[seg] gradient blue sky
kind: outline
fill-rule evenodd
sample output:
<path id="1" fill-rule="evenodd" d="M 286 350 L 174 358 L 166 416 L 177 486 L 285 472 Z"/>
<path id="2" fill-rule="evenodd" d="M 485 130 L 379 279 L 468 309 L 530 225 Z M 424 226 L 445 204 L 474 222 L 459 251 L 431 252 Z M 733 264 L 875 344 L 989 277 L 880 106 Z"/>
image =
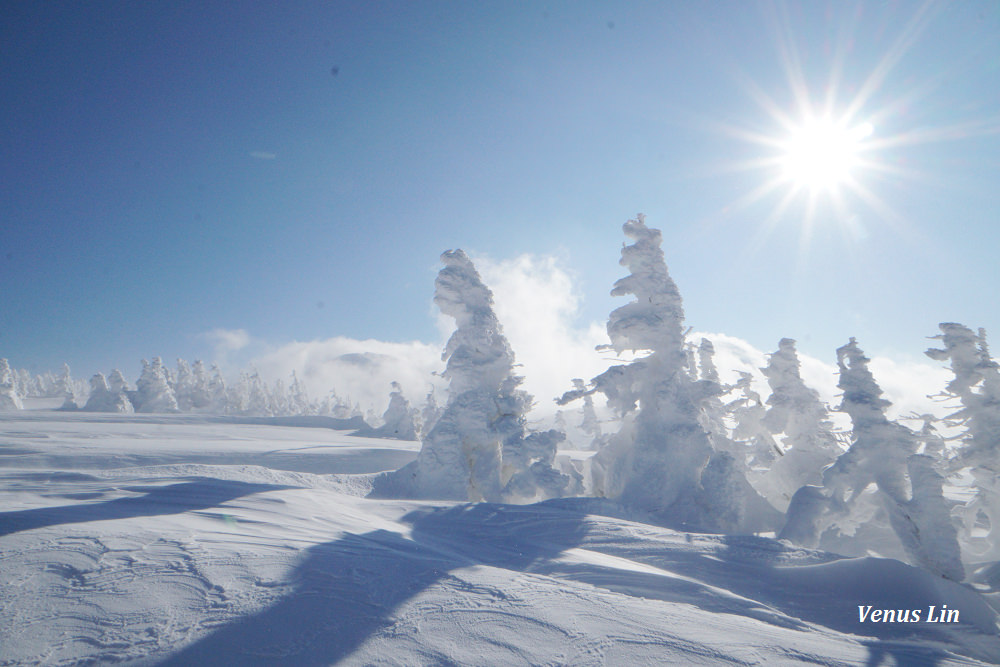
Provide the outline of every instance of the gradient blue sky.
<path id="1" fill-rule="evenodd" d="M 1000 7 L 997 3 L 501 2 L 4 2 L 0 12 L 0 351 L 16 366 L 42 371 L 68 361 L 80 377 L 116 366 L 136 370 L 141 356 L 212 358 L 209 329 L 242 329 L 272 345 L 339 335 L 388 341 L 439 340 L 431 300 L 440 251 L 457 247 L 499 260 L 527 253 L 557 255 L 584 297 L 578 325 L 603 320 L 622 300 L 607 295 L 617 277 L 622 223 L 640 211 L 663 232 L 667 263 L 685 299 L 688 322 L 699 330 L 725 332 L 770 351 L 782 336 L 798 338 L 802 351 L 827 360 L 852 335 L 872 354 L 920 355 L 939 321 L 959 321 L 1000 336 L 1000 231 Z M 859 101 L 854 120 L 874 125 L 870 157 L 884 168 L 856 174 L 868 197 L 847 187 L 838 206 L 822 195 L 809 215 L 804 194 L 780 208 L 787 187 L 751 198 L 775 173 L 753 163 L 774 151 L 748 137 L 784 137 L 781 113 L 797 120 L 796 96 L 804 92 L 819 106 L 827 99 L 838 114 Z"/>

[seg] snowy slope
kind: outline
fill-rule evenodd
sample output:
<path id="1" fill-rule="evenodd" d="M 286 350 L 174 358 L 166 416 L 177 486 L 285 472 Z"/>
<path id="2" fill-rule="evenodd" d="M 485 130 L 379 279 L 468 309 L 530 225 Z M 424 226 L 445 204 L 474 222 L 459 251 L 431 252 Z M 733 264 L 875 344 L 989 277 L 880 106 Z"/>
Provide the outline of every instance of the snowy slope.
<path id="1" fill-rule="evenodd" d="M 988 596 L 891 560 L 841 558 L 763 538 L 689 534 L 629 520 L 601 501 L 578 499 L 523 506 L 375 500 L 365 498 L 373 472 L 397 468 L 415 457 L 419 443 L 354 437 L 347 431 L 270 422 L 187 416 L 129 416 L 25 411 L 0 414 L 0 664 L 68 664 L 82 662 L 142 664 L 556 665 L 735 664 L 975 664 L 1000 662 L 1000 637 Z M 959 624 L 858 622 L 858 604 L 880 609 L 926 609 L 930 604 L 961 610 Z"/>

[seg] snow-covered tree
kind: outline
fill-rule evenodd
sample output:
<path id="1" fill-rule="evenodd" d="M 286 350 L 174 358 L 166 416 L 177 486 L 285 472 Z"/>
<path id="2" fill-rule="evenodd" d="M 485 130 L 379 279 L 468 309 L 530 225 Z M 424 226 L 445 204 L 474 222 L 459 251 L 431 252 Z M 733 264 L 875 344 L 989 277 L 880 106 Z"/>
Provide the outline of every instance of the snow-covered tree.
<path id="1" fill-rule="evenodd" d="M 137 388 L 134 394 L 133 404 L 136 412 L 145 413 L 170 412 L 178 412 L 178 405 L 176 399 L 169 383 L 167 374 L 160 358 L 156 356 L 151 363 L 143 359 L 142 361 L 143 369 L 136 384 Z"/>
<path id="2" fill-rule="evenodd" d="M 911 562 L 947 578 L 959 581 L 965 577 L 956 532 L 950 521 L 950 508 L 942 493 L 943 479 L 935 470 L 933 457 L 916 453 L 921 443 L 912 431 L 888 419 L 884 413 L 889 404 L 868 368 L 868 360 L 852 337 L 850 342 L 837 350 L 840 377 L 838 386 L 844 391 L 840 408 L 850 416 L 853 427 L 853 443 L 822 475 L 822 486 L 804 486 L 793 496 L 780 537 L 808 546 L 821 546 L 824 533 L 831 531 L 830 539 L 853 535 L 863 526 L 870 528 L 883 516 Z"/>
<path id="3" fill-rule="evenodd" d="M 382 416 L 382 425 L 377 428 L 359 431 L 356 435 L 372 437 L 390 438 L 404 440 L 418 440 L 415 418 L 415 412 L 403 394 L 402 389 L 398 382 L 392 382 L 392 391 L 390 395 L 390 401 L 387 408 Z"/>
<path id="4" fill-rule="evenodd" d="M 63 402 L 59 410 L 77 410 L 79 407 L 76 401 L 76 384 L 73 379 L 68 364 L 64 362 L 61 372 L 55 379 L 52 388 L 54 396 L 63 398 Z"/>
<path id="5" fill-rule="evenodd" d="M 574 390 L 583 393 L 582 418 L 579 426 L 585 435 L 590 439 L 589 448 L 595 450 L 599 450 L 606 442 L 591 393 L 586 392 L 586 386 L 582 378 L 574 378 L 572 381 L 574 386 Z"/>
<path id="6" fill-rule="evenodd" d="M 90 379 L 90 393 L 87 401 L 82 410 L 96 412 L 110 412 L 126 414 L 134 413 L 134 408 L 124 390 L 120 388 L 116 391 L 110 387 L 103 373 L 97 373 Z"/>
<path id="7" fill-rule="evenodd" d="M 132 390 L 124 376 L 119 369 L 113 369 L 107 379 L 107 382 L 109 390 L 116 393 L 121 392 L 128 392 Z"/>
<path id="8" fill-rule="evenodd" d="M 201 360 L 196 360 L 191 368 L 191 384 L 188 399 L 192 410 L 204 411 L 210 408 L 212 404 L 212 397 L 210 387 L 210 378 L 204 364 Z"/>
<path id="9" fill-rule="evenodd" d="M 728 451 L 742 461 L 747 455 L 742 451 L 738 451 L 735 443 L 730 440 L 725 422 L 725 409 L 721 397 L 729 389 L 721 385 L 719 374 L 714 362 L 714 345 L 706 338 L 702 338 L 697 350 L 698 364 L 698 385 L 701 396 L 699 420 L 703 428 L 709 435 L 714 449 Z M 745 450 L 745 447 L 739 447 L 740 450 Z"/>
<path id="10" fill-rule="evenodd" d="M 971 477 L 975 495 L 971 501 L 957 510 L 963 526 L 963 541 L 979 560 L 1000 560 L 1000 364 L 990 357 L 985 332 L 982 328 L 976 333 L 963 325 L 955 323 L 943 323 L 938 326 L 942 333 L 934 338 L 943 342 L 943 348 L 926 350 L 926 354 L 937 361 L 949 361 L 954 377 L 947 386 L 944 397 L 957 398 L 962 408 L 948 418 L 959 422 L 964 428 L 956 456 L 950 461 L 949 472 L 956 473 L 964 472 Z M 973 537 L 978 525 L 984 526 L 984 535 Z"/>
<path id="11" fill-rule="evenodd" d="M 422 497 L 479 501 L 531 499 L 562 494 L 570 479 L 551 468 L 559 435 L 555 432 L 526 435 L 524 415 L 530 406 L 530 397 L 518 387 L 522 379 L 513 373 L 514 355 L 494 312 L 492 294 L 482 281 L 472 262 L 462 250 L 446 251 L 441 257 L 444 264 L 436 279 L 434 301 L 443 313 L 455 319 L 456 329 L 446 344 L 442 357 L 447 364 L 443 375 L 449 382 L 449 397 L 443 413 L 424 439 L 417 460 L 384 479 L 385 484 Z"/>
<path id="12" fill-rule="evenodd" d="M 292 414 L 289 399 L 289 394 L 282 379 L 278 377 L 275 381 L 269 393 L 270 397 L 270 402 L 269 407 L 271 415 L 287 415 Z"/>
<path id="13" fill-rule="evenodd" d="M 64 363 L 61 370 L 60 374 L 56 377 L 53 388 L 54 395 L 60 397 L 66 397 L 68 393 L 71 397 L 74 393 L 74 384 L 70 368 L 67 363 Z"/>
<path id="14" fill-rule="evenodd" d="M 767 403 L 768 407 L 763 423 L 775 437 L 779 456 L 765 475 L 757 480 L 757 488 L 774 506 L 783 511 L 787 508 L 793 494 L 804 485 L 816 485 L 821 483 L 823 470 L 844 451 L 840 445 L 826 406 L 821 400 L 817 391 L 807 386 L 801 378 L 799 361 L 794 339 L 784 338 L 779 341 L 778 350 L 770 355 L 767 366 L 761 369 L 771 390 Z"/>
<path id="15" fill-rule="evenodd" d="M 350 397 L 341 397 L 335 390 L 331 390 L 327 401 L 329 406 L 325 411 L 333 417 L 339 419 L 350 419 L 354 417 L 362 416 L 360 409 L 356 404 L 352 404 Z"/>
<path id="16" fill-rule="evenodd" d="M 244 374 L 247 383 L 246 392 L 247 401 L 241 413 L 250 415 L 261 416 L 270 416 L 274 414 L 271 395 L 264 381 L 261 377 L 256 369 L 252 369 L 252 372 L 248 375 Z"/>
<path id="17" fill-rule="evenodd" d="M 648 228 L 642 215 L 624 224 L 624 233 L 635 242 L 624 246 L 620 263 L 632 272 L 615 283 L 612 296 L 634 296 L 634 300 L 610 313 L 607 329 L 613 350 L 644 355 L 628 364 L 614 366 L 592 380 L 590 389 L 570 391 L 559 400 L 561 404 L 597 391 L 604 393 L 610 406 L 622 419 L 621 429 L 593 459 L 593 491 L 665 521 L 687 523 L 700 528 L 727 531 L 765 530 L 774 525 L 776 514 L 754 491 L 742 473 L 742 465 L 728 452 L 715 450 L 709 434 L 702 425 L 702 402 L 716 392 L 692 377 L 685 341 L 682 298 L 665 265 L 660 230 Z"/>
<path id="18" fill-rule="evenodd" d="M 172 377 L 168 375 L 168 381 L 174 394 L 179 410 L 185 412 L 190 411 L 193 405 L 192 398 L 194 383 L 193 375 L 190 366 L 186 360 L 180 358 L 176 359 L 177 371 Z"/>
<path id="19" fill-rule="evenodd" d="M 42 396 L 43 392 L 39 386 L 37 377 L 32 375 L 27 369 L 22 368 L 17 370 L 17 382 L 19 389 L 19 393 L 22 398 L 34 398 Z"/>
<path id="20" fill-rule="evenodd" d="M 751 482 L 758 492 L 774 504 L 755 479 L 767 474 L 780 452 L 772 434 L 765 424 L 767 409 L 759 394 L 753 387 L 753 374 L 739 370 L 737 382 L 731 388 L 739 394 L 723 407 L 733 422 L 732 438 L 745 448 L 747 464 L 751 472 Z"/>
<path id="21" fill-rule="evenodd" d="M 0 411 L 9 410 L 18 410 L 23 409 L 23 406 L 20 393 L 15 383 L 15 376 L 6 358 L 0 358 Z"/>
<path id="22" fill-rule="evenodd" d="M 208 388 L 209 404 L 212 410 L 221 414 L 226 414 L 230 412 L 230 407 L 228 401 L 228 397 L 227 386 L 219 368 L 215 363 L 210 368 L 211 376 L 208 383 Z"/>
<path id="23" fill-rule="evenodd" d="M 311 402 L 304 387 L 293 370 L 291 383 L 289 387 L 289 395 L 288 404 L 290 413 L 296 415 L 307 415 L 316 413 L 315 407 Z"/>

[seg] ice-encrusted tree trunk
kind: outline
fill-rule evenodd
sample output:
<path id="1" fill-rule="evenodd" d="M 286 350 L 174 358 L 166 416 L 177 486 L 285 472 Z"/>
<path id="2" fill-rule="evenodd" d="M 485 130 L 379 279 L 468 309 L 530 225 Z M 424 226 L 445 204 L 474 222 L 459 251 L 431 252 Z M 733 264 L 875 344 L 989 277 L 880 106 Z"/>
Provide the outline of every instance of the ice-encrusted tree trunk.
<path id="1" fill-rule="evenodd" d="M 793 494 L 805 484 L 817 485 L 821 483 L 823 470 L 845 450 L 840 446 L 826 407 L 816 390 L 807 386 L 801 378 L 800 370 L 801 366 L 793 339 L 783 338 L 779 342 L 777 351 L 770 355 L 767 366 L 761 369 L 771 390 L 767 403 L 768 407 L 764 422 L 779 444 L 778 457 L 767 474 L 760 479 L 757 487 L 774 506 L 781 510 L 786 510 Z"/>
<path id="2" fill-rule="evenodd" d="M 958 473 L 965 471 L 972 479 L 975 495 L 971 502 L 956 509 L 963 525 L 963 541 L 980 560 L 1000 560 L 1000 365 L 990 356 L 986 341 L 985 331 L 981 329 L 976 333 L 964 325 L 953 323 L 941 323 L 939 327 L 942 333 L 934 338 L 942 341 L 943 349 L 928 349 L 925 354 L 938 361 L 949 361 L 955 377 L 946 387 L 945 396 L 959 399 L 962 408 L 948 418 L 959 420 L 965 427 L 957 454 L 949 463 L 949 472 Z M 973 532 L 978 523 L 988 526 L 985 536 L 973 538 Z"/>
<path id="3" fill-rule="evenodd" d="M 443 267 L 436 278 L 434 301 L 443 313 L 455 319 L 456 329 L 447 342 L 442 357 L 447 364 L 443 375 L 449 382 L 449 397 L 443 413 L 425 437 L 417 460 L 377 482 L 375 492 L 414 494 L 419 497 L 479 501 L 521 500 L 561 495 L 570 479 L 551 468 L 560 434 L 553 432 L 525 435 L 525 415 L 530 406 L 530 396 L 518 387 L 522 379 L 514 373 L 514 355 L 493 310 L 492 294 L 482 281 L 472 262 L 461 249 L 442 253 Z"/>
<path id="4" fill-rule="evenodd" d="M 627 364 L 614 366 L 592 380 L 590 389 L 567 392 L 560 400 L 561 404 L 597 391 L 604 393 L 611 408 L 623 419 L 621 429 L 592 460 L 594 492 L 665 521 L 686 523 L 705 529 L 732 532 L 768 529 L 760 524 L 768 524 L 766 503 L 754 492 L 730 452 L 716 451 L 701 421 L 702 403 L 716 393 L 691 376 L 685 344 L 682 298 L 665 265 L 660 231 L 647 227 L 641 214 L 623 226 L 624 233 L 635 242 L 622 248 L 621 264 L 632 272 L 615 283 L 611 296 L 634 296 L 634 300 L 610 313 L 607 329 L 612 349 L 619 354 L 627 352 L 646 355 Z"/>
<path id="5" fill-rule="evenodd" d="M 950 520 L 950 507 L 943 495 L 943 480 L 934 468 L 934 458 L 916 453 L 921 443 L 912 431 L 888 419 L 884 412 L 891 403 L 882 397 L 882 392 L 868 368 L 869 361 L 852 337 L 849 343 L 837 350 L 840 377 L 838 385 L 844 392 L 840 408 L 850 416 L 853 427 L 853 441 L 849 450 L 841 455 L 822 475 L 822 486 L 804 485 L 793 497 L 788 510 L 786 524 L 779 536 L 806 546 L 819 546 L 825 530 L 839 527 L 851 533 L 860 525 L 873 520 L 870 506 L 865 509 L 863 499 L 873 499 L 866 491 L 874 484 L 876 498 L 887 515 L 889 525 L 912 563 L 949 579 L 962 581 L 964 573 L 956 531 Z"/>
<path id="6" fill-rule="evenodd" d="M 23 409 L 23 405 L 20 393 L 15 382 L 15 376 L 10 367 L 7 358 L 0 358 L 0 410 L 19 410 Z"/>

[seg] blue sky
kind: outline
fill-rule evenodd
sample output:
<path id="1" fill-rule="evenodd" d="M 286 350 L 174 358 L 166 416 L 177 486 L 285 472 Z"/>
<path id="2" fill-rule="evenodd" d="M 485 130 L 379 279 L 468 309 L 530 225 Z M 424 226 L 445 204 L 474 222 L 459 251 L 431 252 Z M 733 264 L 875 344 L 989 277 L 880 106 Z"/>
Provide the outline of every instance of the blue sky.
<path id="1" fill-rule="evenodd" d="M 440 340 L 431 300 L 439 253 L 455 246 L 499 262 L 527 254 L 556 256 L 581 298 L 572 326 L 601 322 L 621 301 L 607 295 L 617 277 L 622 223 L 640 211 L 663 232 L 666 261 L 684 297 L 689 324 L 701 331 L 724 332 L 771 351 L 783 335 L 798 339 L 802 351 L 827 360 L 852 335 L 872 354 L 919 356 L 939 321 L 958 321 L 1000 335 L 997 212 L 1000 208 L 1000 11 L 997 3 L 831 3 L 361 2 L 168 2 L 6 2 L 0 21 L 0 356 L 39 372 L 68 361 L 78 376 L 121 366 L 135 374 L 141 357 L 213 358 L 208 330 L 242 330 L 272 346 L 339 336 L 395 342 Z M 854 104 L 850 124 L 871 123 L 865 161 L 838 194 L 801 192 L 781 206 L 791 186 L 782 183 L 754 200 L 753 193 L 775 178 L 774 147 L 800 119 L 803 95 L 840 118 Z"/>

